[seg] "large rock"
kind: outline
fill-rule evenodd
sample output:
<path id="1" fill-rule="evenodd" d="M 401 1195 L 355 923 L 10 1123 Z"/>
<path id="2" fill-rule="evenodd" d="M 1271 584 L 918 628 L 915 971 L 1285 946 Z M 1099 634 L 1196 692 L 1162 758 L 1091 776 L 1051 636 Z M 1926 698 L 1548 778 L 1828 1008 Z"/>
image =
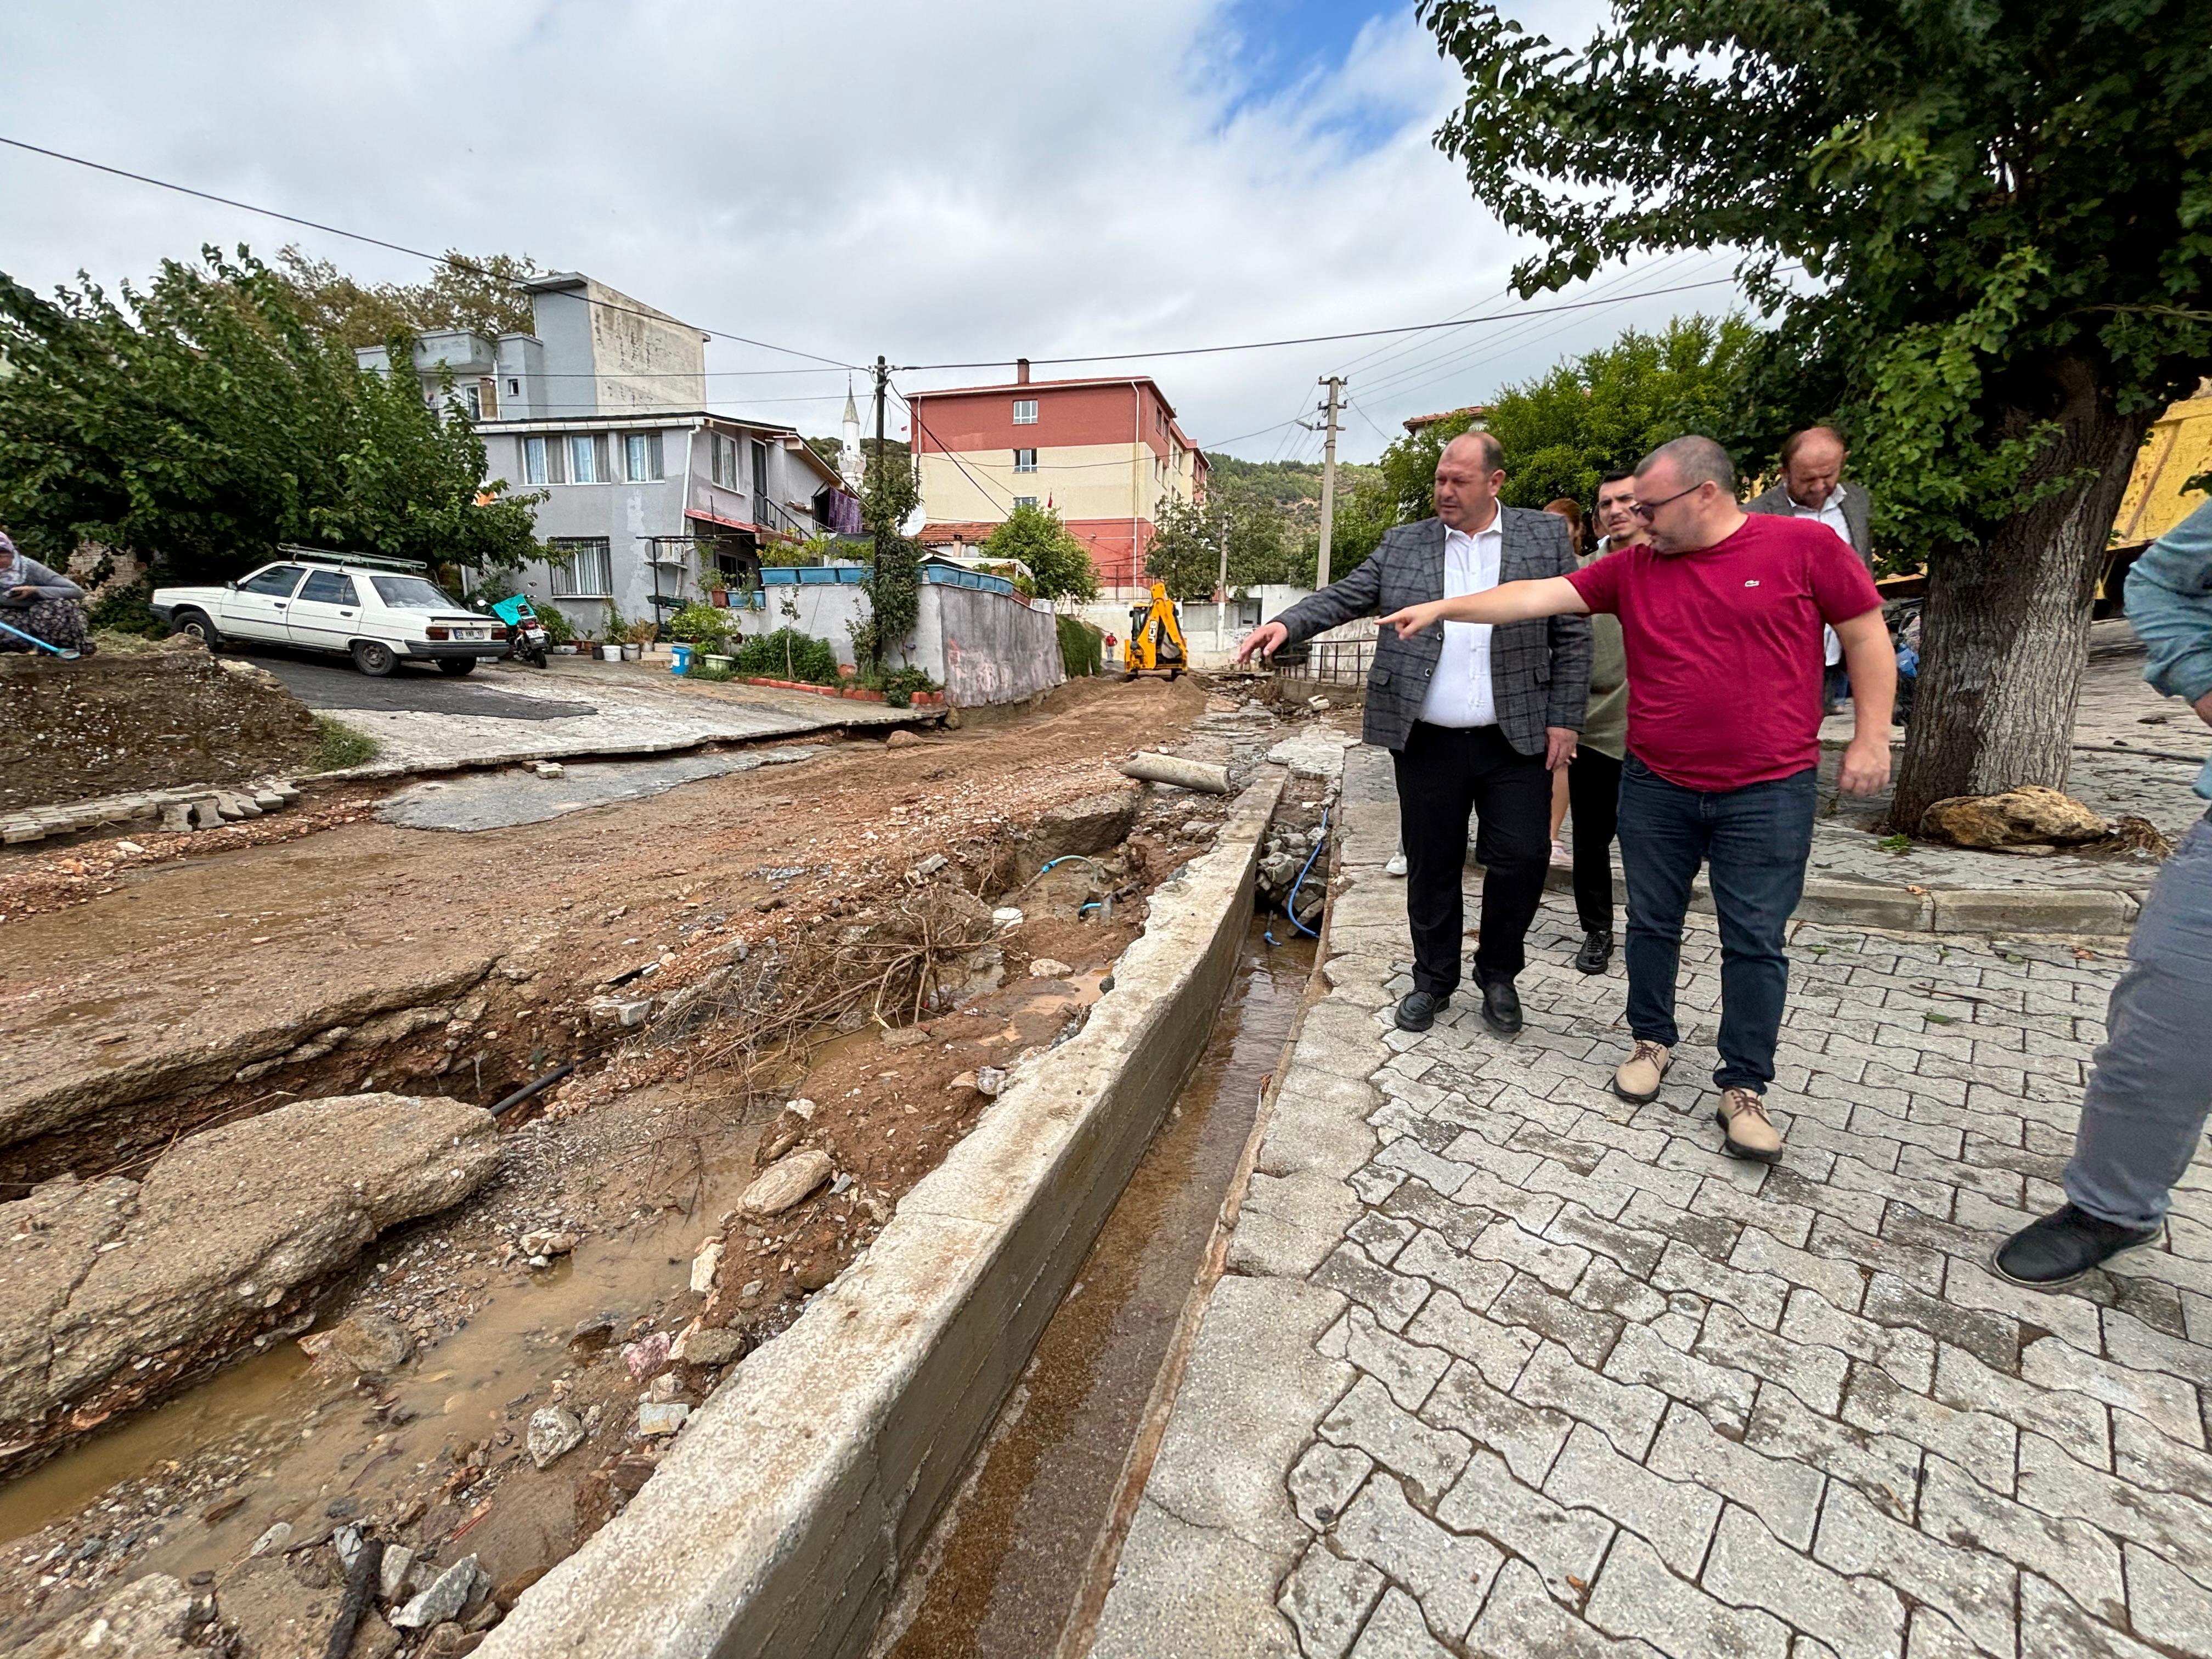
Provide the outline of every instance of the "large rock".
<path id="1" fill-rule="evenodd" d="M 804 1149 L 781 1158 L 753 1180 L 740 1197 L 738 1208 L 746 1217 L 761 1218 L 775 1215 L 793 1207 L 830 1178 L 835 1167 L 828 1154 L 817 1149 Z"/>
<path id="2" fill-rule="evenodd" d="M 1077 799 L 1051 809 L 1040 816 L 1031 836 L 1031 849 L 1041 863 L 1061 856 L 1101 854 L 1116 846 L 1128 836 L 1143 796 L 1136 788 L 1119 788 Z"/>
<path id="3" fill-rule="evenodd" d="M 1936 801 L 1925 811 L 1917 830 L 1923 838 L 1975 848 L 1991 848 L 2041 843 L 2075 844 L 2101 839 L 2110 832 L 2106 822 L 2085 805 L 2059 791 L 2039 786 L 2026 786 L 2001 793 L 1979 797 L 1953 797 Z"/>
<path id="4" fill-rule="evenodd" d="M 0 1208 L 0 1474 L 204 1372 L 258 1337 L 305 1324 L 316 1291 L 387 1227 L 449 1207 L 489 1180 L 500 1162 L 495 1126 L 489 1112 L 448 1098 L 372 1094 L 308 1101 L 191 1136 L 156 1162 L 141 1183 L 116 1176 L 88 1183 L 62 1178 Z"/>

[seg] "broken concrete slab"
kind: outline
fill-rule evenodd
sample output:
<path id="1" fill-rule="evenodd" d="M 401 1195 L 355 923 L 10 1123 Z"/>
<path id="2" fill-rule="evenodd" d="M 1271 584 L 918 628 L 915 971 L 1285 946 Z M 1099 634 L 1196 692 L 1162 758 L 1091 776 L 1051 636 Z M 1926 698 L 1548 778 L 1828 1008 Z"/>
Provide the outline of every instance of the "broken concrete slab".
<path id="1" fill-rule="evenodd" d="M 594 806 L 655 795 L 690 782 L 808 760 L 824 751 L 817 747 L 799 746 L 787 749 L 702 753 L 647 760 L 556 764 L 527 772 L 519 770 L 482 773 L 410 787 L 379 803 L 376 815 L 385 822 L 419 830 L 471 832 L 537 823 Z"/>
<path id="2" fill-rule="evenodd" d="M 112 1656 L 113 1659 L 166 1659 L 207 1650 L 198 1640 L 214 1613 L 210 1598 L 167 1574 L 149 1573 L 130 1583 L 103 1601 L 47 1629 L 16 1652 L 16 1659 L 82 1659 L 85 1656 Z"/>
<path id="3" fill-rule="evenodd" d="M 475 1190 L 496 1170 L 501 1152 L 489 1113 L 448 1098 L 369 1094 L 309 1101 L 191 1135 L 153 1164 L 143 1180 L 52 1181 L 0 1210 L 0 1471 L 13 1472 L 73 1437 L 174 1389 L 272 1333 L 301 1328 L 321 1286 L 387 1227 L 447 1208 Z"/>
<path id="4" fill-rule="evenodd" d="M 1051 809 L 1040 817 L 1030 835 L 1030 851 L 1040 863 L 1060 857 L 1101 854 L 1120 844 L 1129 835 L 1142 800 L 1142 792 L 1133 787 L 1123 787 L 1079 798 Z"/>

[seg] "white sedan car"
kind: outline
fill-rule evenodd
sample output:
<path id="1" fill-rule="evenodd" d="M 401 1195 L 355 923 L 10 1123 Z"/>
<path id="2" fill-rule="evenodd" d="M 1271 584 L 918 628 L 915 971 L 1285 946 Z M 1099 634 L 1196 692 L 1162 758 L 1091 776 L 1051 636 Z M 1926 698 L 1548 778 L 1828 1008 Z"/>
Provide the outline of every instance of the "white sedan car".
<path id="1" fill-rule="evenodd" d="M 507 629 L 496 619 L 467 611 L 429 580 L 397 561 L 350 560 L 301 552 L 219 586 L 160 587 L 150 597 L 151 609 L 174 632 L 194 635 L 215 650 L 226 641 L 277 643 L 348 655 L 363 674 L 391 675 L 403 659 L 432 661 L 447 675 L 466 675 L 482 660 L 501 657 L 507 650 Z"/>

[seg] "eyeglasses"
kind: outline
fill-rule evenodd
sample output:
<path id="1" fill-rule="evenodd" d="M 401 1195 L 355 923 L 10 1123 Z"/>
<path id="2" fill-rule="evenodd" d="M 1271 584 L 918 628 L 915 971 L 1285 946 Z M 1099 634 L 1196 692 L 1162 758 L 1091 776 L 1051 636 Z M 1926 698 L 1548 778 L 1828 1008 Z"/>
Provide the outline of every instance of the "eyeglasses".
<path id="1" fill-rule="evenodd" d="M 1652 521 L 1658 508 L 1692 493 L 1704 487 L 1703 480 L 1699 484 L 1656 501 L 1639 501 L 1632 504 L 1629 510 L 1640 520 L 1647 523 Z"/>

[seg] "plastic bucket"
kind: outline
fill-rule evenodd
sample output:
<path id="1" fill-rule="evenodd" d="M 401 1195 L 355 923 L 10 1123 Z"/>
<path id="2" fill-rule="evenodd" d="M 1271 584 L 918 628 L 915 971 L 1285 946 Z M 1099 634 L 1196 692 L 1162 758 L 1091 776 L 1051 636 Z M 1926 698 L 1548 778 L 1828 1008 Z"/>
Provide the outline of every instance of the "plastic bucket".
<path id="1" fill-rule="evenodd" d="M 597 648 L 599 660 L 609 662 L 621 661 L 623 655 L 623 647 L 618 645 L 603 645 Z"/>
<path id="2" fill-rule="evenodd" d="M 671 672 L 672 675 L 682 676 L 688 672 L 692 647 L 686 643 L 678 642 L 671 646 Z"/>

